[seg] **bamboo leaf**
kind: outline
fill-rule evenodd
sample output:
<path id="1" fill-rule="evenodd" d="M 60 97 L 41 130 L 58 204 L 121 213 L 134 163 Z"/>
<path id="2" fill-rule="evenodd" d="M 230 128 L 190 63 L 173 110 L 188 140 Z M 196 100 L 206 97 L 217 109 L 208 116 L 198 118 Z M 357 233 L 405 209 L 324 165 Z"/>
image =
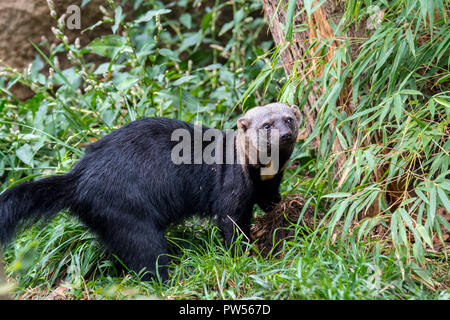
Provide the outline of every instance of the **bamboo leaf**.
<path id="1" fill-rule="evenodd" d="M 370 113 L 380 109 L 379 106 L 375 106 L 362 111 L 356 113 L 345 119 L 344 120 L 343 122 L 346 122 L 354 119 L 359 118 Z"/>
<path id="2" fill-rule="evenodd" d="M 399 224 L 398 211 L 396 211 L 392 214 L 391 218 L 391 222 L 390 224 L 392 241 L 395 247 L 398 247 L 399 245 L 398 226 Z"/>
<path id="3" fill-rule="evenodd" d="M 341 240 L 345 240 L 344 239 L 348 233 L 351 223 L 353 220 L 357 212 L 356 207 L 358 203 L 356 202 L 350 206 L 350 207 L 347 213 L 343 228 L 342 227 L 341 236 Z"/>
<path id="4" fill-rule="evenodd" d="M 436 187 L 437 193 L 438 194 L 441 201 L 448 213 L 449 211 L 450 213 L 450 202 L 447 197 L 447 196 L 444 191 L 440 188 Z"/>
<path id="5" fill-rule="evenodd" d="M 369 223 L 369 219 L 365 219 L 361 224 L 358 231 L 357 238 L 359 242 L 362 238 L 364 234 L 365 236 L 365 231 Z"/>
<path id="6" fill-rule="evenodd" d="M 399 208 L 393 213 L 397 215 L 397 219 L 396 219 L 399 236 L 400 239 L 403 244 L 407 247 L 408 247 L 408 240 L 405 226 L 403 222 L 405 221 L 404 217 L 407 216 L 405 209 L 401 208 Z"/>
<path id="7" fill-rule="evenodd" d="M 328 239 L 329 241 L 331 237 L 338 221 L 340 220 L 343 215 L 344 212 L 347 208 L 348 203 L 348 199 L 340 203 L 338 203 L 338 207 L 336 211 L 332 216 L 332 218 L 328 226 L 329 228 L 328 235 Z"/>
<path id="8" fill-rule="evenodd" d="M 296 7 L 296 0 L 290 0 L 288 4 L 288 6 L 286 14 L 286 26 L 285 39 L 291 41 L 292 41 L 292 33 L 294 22 L 293 23 L 294 17 L 294 15 Z M 308 1 L 305 1 L 305 5 L 306 7 L 306 2 Z"/>
<path id="9" fill-rule="evenodd" d="M 420 279 L 424 281 L 427 284 L 433 286 L 434 284 L 432 277 L 429 270 L 422 268 L 415 263 L 413 261 L 411 264 L 412 270 L 416 275 L 420 277 Z"/>
<path id="10" fill-rule="evenodd" d="M 436 208 L 436 187 L 433 185 L 430 190 L 429 206 L 428 215 L 430 219 L 430 224 L 432 225 L 435 218 Z"/>
<path id="11" fill-rule="evenodd" d="M 415 227 L 413 226 L 411 218 L 408 213 L 404 208 L 400 208 L 399 211 L 400 214 L 403 220 L 411 231 L 416 234 L 417 233 L 418 235 L 418 233 Z"/>
<path id="12" fill-rule="evenodd" d="M 407 42 L 411 52 L 414 55 L 412 56 L 416 56 L 414 41 L 411 29 L 407 29 L 405 32 Z"/>
<path id="13" fill-rule="evenodd" d="M 395 117 L 396 120 L 399 125 L 402 117 L 402 115 L 403 107 L 401 95 L 398 94 L 394 96 L 393 101 L 394 109 L 393 109 Z"/>
<path id="14" fill-rule="evenodd" d="M 420 12 L 422 16 L 424 23 L 425 26 L 427 23 L 427 17 L 428 9 L 427 11 L 428 0 L 420 0 L 420 4 L 421 6 Z"/>
<path id="15" fill-rule="evenodd" d="M 450 102 L 441 98 L 437 97 L 433 97 L 433 100 L 442 105 L 448 108 L 450 108 Z"/>
<path id="16" fill-rule="evenodd" d="M 415 95 L 421 95 L 421 96 L 423 95 L 420 91 L 409 89 L 404 89 L 400 91 L 397 94 Z"/>
<path id="17" fill-rule="evenodd" d="M 450 224 L 445 218 L 440 215 L 437 215 L 436 218 L 440 224 L 444 226 L 449 232 L 450 230 Z"/>
<path id="18" fill-rule="evenodd" d="M 413 254 L 414 256 L 421 265 L 423 265 L 425 262 L 425 256 L 423 247 L 421 243 L 421 242 L 416 239 L 416 240 L 413 245 Z"/>
<path id="19" fill-rule="evenodd" d="M 333 193 L 322 196 L 322 198 L 343 198 L 350 197 L 351 195 L 351 193 L 343 192 L 336 192 L 338 193 Z"/>
<path id="20" fill-rule="evenodd" d="M 306 12 L 308 16 L 309 19 L 312 13 L 312 10 L 313 0 L 304 0 L 304 4 Z"/>
<path id="21" fill-rule="evenodd" d="M 418 232 L 422 238 L 425 242 L 427 244 L 432 248 L 433 246 L 433 244 L 430 236 L 427 231 L 421 224 L 417 223 L 416 224 L 416 228 Z"/>

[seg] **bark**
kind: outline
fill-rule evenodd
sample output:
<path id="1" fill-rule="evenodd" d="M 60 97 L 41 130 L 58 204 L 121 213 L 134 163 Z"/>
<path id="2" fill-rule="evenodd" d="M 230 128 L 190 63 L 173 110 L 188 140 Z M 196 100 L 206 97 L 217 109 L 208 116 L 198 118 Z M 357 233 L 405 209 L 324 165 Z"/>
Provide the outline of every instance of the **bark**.
<path id="1" fill-rule="evenodd" d="M 287 0 L 283 0 L 278 7 L 279 0 L 263 0 L 263 5 L 266 17 L 269 23 L 270 30 L 277 46 L 282 45 L 288 46 L 280 55 L 287 78 L 292 74 L 294 64 L 297 60 L 297 75 L 309 81 L 322 74 L 322 66 L 316 62 L 318 58 L 310 55 L 315 50 L 306 50 L 314 40 L 318 39 L 330 41 L 326 56 L 321 58 L 327 62 L 331 61 L 340 43 L 336 38 L 330 23 L 338 25 L 345 8 L 343 0 L 328 0 L 312 13 L 309 19 L 305 11 L 294 18 L 294 26 L 307 25 L 306 31 L 293 33 L 292 43 L 288 43 L 285 38 L 285 34 L 281 27 L 285 24 Z M 301 107 L 306 123 L 306 135 L 312 134 L 318 115 L 318 109 L 315 105 L 324 91 L 317 83 L 313 83 L 312 89 L 309 93 L 305 104 Z M 337 138 L 332 143 L 332 149 L 334 153 L 339 154 L 335 168 L 335 175 L 342 180 L 345 175 L 345 171 L 341 170 L 346 160 L 344 151 Z M 347 81 L 338 100 L 339 105 L 348 115 L 354 111 L 350 101 L 350 95 L 352 90 L 350 81 Z M 357 28 L 353 27 L 348 29 L 345 36 L 354 37 L 362 37 L 366 31 L 363 24 Z M 304 0 L 296 0 L 296 12 L 301 12 L 304 7 Z M 358 53 L 358 47 L 354 45 L 350 48 L 353 59 Z M 320 139 L 316 138 L 313 142 L 314 147 L 318 147 Z M 334 121 L 330 126 L 330 132 L 334 128 Z M 317 4 L 314 0 L 313 7 Z"/>
<path id="2" fill-rule="evenodd" d="M 315 77 L 319 77 L 322 72 L 322 66 L 316 62 L 319 57 L 311 56 L 315 50 L 306 50 L 316 39 L 327 40 L 329 44 L 326 56 L 321 58 L 328 62 L 332 61 L 335 52 L 341 42 L 336 37 L 330 22 L 337 26 L 345 10 L 345 0 L 327 0 L 308 17 L 306 10 L 296 16 L 304 7 L 304 0 L 297 0 L 293 24 L 294 28 L 302 25 L 307 27 L 305 31 L 293 33 L 293 38 L 290 44 L 285 38 L 285 33 L 282 28 L 286 23 L 287 0 L 282 0 L 279 6 L 279 0 L 263 0 L 263 6 L 272 36 L 277 46 L 287 46 L 280 56 L 287 78 L 292 74 L 294 66 L 297 60 L 297 75 L 313 84 L 305 103 L 302 107 L 302 111 L 305 121 L 306 137 L 312 133 L 318 117 L 318 104 L 314 106 L 323 93 L 323 88 L 313 81 Z M 349 170 L 344 169 L 345 163 L 350 155 L 354 153 L 357 147 L 358 136 L 354 138 L 355 143 L 349 151 L 343 149 L 337 137 L 334 141 L 329 141 L 332 145 L 332 151 L 337 158 L 334 168 L 334 175 L 338 182 L 338 187 L 344 182 Z M 345 110 L 348 116 L 353 113 L 354 107 L 350 100 L 352 90 L 350 78 L 347 80 L 337 102 L 340 110 Z M 367 30 L 364 20 L 357 26 L 350 26 L 342 36 L 356 38 L 365 38 Z M 351 59 L 355 59 L 359 52 L 359 47 L 355 44 L 349 47 Z M 378 201 L 374 201 L 373 206 L 366 211 L 366 215 L 375 215 L 378 211 Z M 320 139 L 316 138 L 312 143 L 317 152 Z M 331 134 L 336 121 L 332 121 L 329 128 Z M 316 7 L 317 1 L 313 1 L 312 7 Z"/>
<path id="3" fill-rule="evenodd" d="M 297 69 L 298 74 L 307 79 L 311 79 L 316 72 L 320 72 L 316 66 L 314 57 L 307 56 L 305 54 L 312 40 L 319 35 L 322 39 L 333 37 L 333 32 L 327 19 L 333 19 L 337 23 L 343 13 L 343 1 L 326 1 L 323 5 L 312 14 L 311 19 L 308 19 L 305 11 L 294 18 L 294 26 L 308 25 L 308 30 L 300 32 L 293 33 L 293 40 L 281 54 L 281 58 L 285 72 L 288 77 L 291 75 L 295 61 L 299 61 Z M 287 0 L 283 0 L 278 8 L 278 0 L 263 0 L 263 5 L 266 17 L 269 23 L 270 30 L 276 45 L 286 45 L 285 35 L 281 25 L 285 25 Z M 303 107 L 303 113 L 306 123 L 307 134 L 309 135 L 313 130 L 315 122 L 317 118 L 317 110 L 314 106 L 320 93 L 318 86 L 314 85 L 307 98 L 306 103 Z M 304 7 L 303 0 L 297 0 L 296 7 L 296 12 L 300 12 Z M 315 71 L 308 67 L 307 68 L 308 60 L 313 58 L 313 65 L 316 69 Z M 331 58 L 336 47 L 329 49 L 329 58 Z M 316 139 L 313 144 L 318 147 L 318 140 Z M 336 46 L 334 40 L 332 46 Z"/>

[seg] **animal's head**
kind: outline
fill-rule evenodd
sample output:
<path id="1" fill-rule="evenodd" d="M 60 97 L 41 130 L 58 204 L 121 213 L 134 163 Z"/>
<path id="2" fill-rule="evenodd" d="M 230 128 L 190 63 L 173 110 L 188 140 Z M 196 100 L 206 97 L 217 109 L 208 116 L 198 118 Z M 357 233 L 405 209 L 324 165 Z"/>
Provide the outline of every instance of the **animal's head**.
<path id="1" fill-rule="evenodd" d="M 267 105 L 255 107 L 246 112 L 244 116 L 237 120 L 237 128 L 248 137 L 251 144 L 259 149 L 265 144 L 270 148 L 275 145 L 278 145 L 280 150 L 292 148 L 297 138 L 299 125 L 301 117 L 299 108 L 295 105 L 291 106 L 281 103 L 272 103 Z"/>
<path id="2" fill-rule="evenodd" d="M 290 106 L 280 103 L 273 103 L 266 105 L 253 108 L 246 112 L 244 116 L 237 120 L 238 132 L 238 147 L 242 156 L 241 161 L 246 161 L 244 163 L 261 167 L 261 176 L 266 176 L 269 178 L 278 172 L 283 170 L 286 165 L 294 147 L 298 133 L 298 129 L 301 117 L 299 108 L 296 106 Z"/>

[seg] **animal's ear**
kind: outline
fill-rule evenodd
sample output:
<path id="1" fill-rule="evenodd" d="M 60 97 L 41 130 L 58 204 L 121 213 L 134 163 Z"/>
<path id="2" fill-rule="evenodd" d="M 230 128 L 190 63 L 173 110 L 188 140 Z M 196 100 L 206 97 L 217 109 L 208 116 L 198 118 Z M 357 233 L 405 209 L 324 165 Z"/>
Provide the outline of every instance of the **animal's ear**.
<path id="1" fill-rule="evenodd" d="M 237 126 L 239 130 L 243 130 L 244 132 L 248 129 L 250 124 L 248 119 L 244 118 L 246 117 L 242 117 L 237 120 Z"/>
<path id="2" fill-rule="evenodd" d="M 300 122 L 301 118 L 301 116 L 300 112 L 299 107 L 295 105 L 291 105 L 290 108 L 296 117 L 298 122 Z"/>

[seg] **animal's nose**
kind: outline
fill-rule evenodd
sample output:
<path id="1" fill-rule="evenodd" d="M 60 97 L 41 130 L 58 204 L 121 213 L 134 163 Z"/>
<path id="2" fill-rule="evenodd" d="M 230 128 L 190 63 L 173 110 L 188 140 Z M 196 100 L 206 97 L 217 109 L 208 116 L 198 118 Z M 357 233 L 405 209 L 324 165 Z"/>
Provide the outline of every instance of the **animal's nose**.
<path id="1" fill-rule="evenodd" d="M 280 139 L 283 141 L 290 140 L 292 138 L 292 134 L 289 132 L 281 134 Z"/>

